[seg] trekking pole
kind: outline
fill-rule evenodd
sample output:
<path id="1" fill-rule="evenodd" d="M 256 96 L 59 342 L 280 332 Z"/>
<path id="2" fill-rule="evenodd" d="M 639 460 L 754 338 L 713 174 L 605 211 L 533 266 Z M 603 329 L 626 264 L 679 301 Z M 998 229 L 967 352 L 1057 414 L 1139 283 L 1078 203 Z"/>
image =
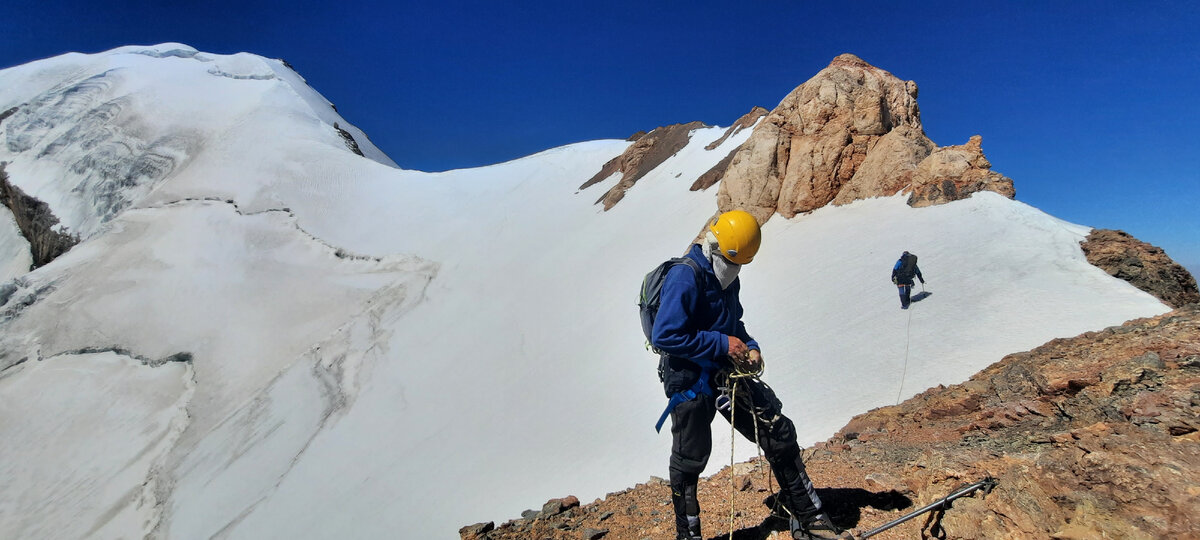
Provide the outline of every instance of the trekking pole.
<path id="1" fill-rule="evenodd" d="M 883 525 L 870 530 L 859 536 L 852 536 L 856 540 L 863 540 L 899 525 L 924 513 L 939 509 L 944 510 L 950 508 L 952 501 L 971 494 L 978 490 L 982 490 L 986 496 L 997 484 L 997 480 L 989 476 L 982 480 L 968 485 L 964 485 L 949 495 L 941 499 Z"/>

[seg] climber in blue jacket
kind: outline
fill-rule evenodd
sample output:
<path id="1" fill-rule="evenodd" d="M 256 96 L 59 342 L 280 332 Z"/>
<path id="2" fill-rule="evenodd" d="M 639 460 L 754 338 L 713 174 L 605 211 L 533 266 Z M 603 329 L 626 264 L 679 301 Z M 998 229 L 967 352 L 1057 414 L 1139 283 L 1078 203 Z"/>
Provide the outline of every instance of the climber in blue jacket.
<path id="1" fill-rule="evenodd" d="M 692 246 L 686 256 L 693 264 L 675 264 L 667 273 L 662 285 L 661 301 L 651 334 L 651 344 L 662 353 L 660 367 L 665 393 L 671 399 L 658 427 L 669 414 L 672 421 L 672 452 L 669 469 L 678 540 L 702 539 L 697 494 L 698 477 L 707 465 L 712 445 L 711 422 L 718 411 L 744 436 L 753 441 L 757 439 L 782 488 L 778 498 L 788 516 L 794 538 L 824 538 L 813 531 L 821 530 L 838 532 L 823 508 L 804 467 L 793 422 L 782 414 L 782 405 L 771 388 L 757 377 L 730 379 L 731 372 L 759 373 L 763 364 L 759 344 L 748 334 L 742 319 L 743 309 L 739 299 L 740 282 L 737 276 L 741 266 L 750 262 L 758 250 L 761 233 L 756 219 L 747 212 L 736 210 L 722 214 L 710 222 L 704 240 Z M 730 400 L 728 390 L 735 384 L 739 384 L 735 400 Z"/>
<path id="2" fill-rule="evenodd" d="M 908 309 L 911 301 L 910 297 L 912 288 L 914 284 L 913 278 L 914 276 L 920 280 L 923 286 L 925 282 L 917 264 L 917 255 L 904 251 L 894 266 L 891 277 L 894 284 L 898 287 L 902 309 Z"/>

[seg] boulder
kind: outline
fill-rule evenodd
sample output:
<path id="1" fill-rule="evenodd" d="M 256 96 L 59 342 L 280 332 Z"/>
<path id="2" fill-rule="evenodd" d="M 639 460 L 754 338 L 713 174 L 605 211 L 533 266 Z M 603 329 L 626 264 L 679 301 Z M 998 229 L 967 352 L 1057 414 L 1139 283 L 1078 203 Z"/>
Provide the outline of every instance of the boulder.
<path id="1" fill-rule="evenodd" d="M 463 540 L 471 540 L 484 538 L 487 533 L 495 529 L 494 522 L 483 522 L 466 526 L 459 529 L 460 538 Z"/>
<path id="2" fill-rule="evenodd" d="M 1160 248 L 1141 241 L 1122 231 L 1106 229 L 1095 229 L 1081 243 L 1081 247 L 1088 261 L 1113 276 L 1126 281 L 1161 300 L 1173 308 L 1200 301 L 1200 295 L 1195 278 L 1182 266 L 1176 263 Z"/>
<path id="3" fill-rule="evenodd" d="M 908 203 L 914 207 L 924 207 L 963 199 L 978 191 L 992 191 L 1010 198 L 1015 198 L 1015 190 L 1011 179 L 990 170 L 991 165 L 982 152 L 980 135 L 975 135 L 964 145 L 937 148 L 916 167 L 911 180 L 912 190 Z"/>

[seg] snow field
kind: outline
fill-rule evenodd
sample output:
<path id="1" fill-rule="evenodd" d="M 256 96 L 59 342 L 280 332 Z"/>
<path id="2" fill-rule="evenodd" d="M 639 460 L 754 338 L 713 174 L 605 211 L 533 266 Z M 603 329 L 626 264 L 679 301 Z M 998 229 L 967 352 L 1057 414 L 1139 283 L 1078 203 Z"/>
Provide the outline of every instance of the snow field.
<path id="1" fill-rule="evenodd" d="M 0 457 L 0 478 L 5 479 L 5 489 L 0 491 L 0 528 L 6 538 L 109 538 L 143 536 L 156 524 L 153 474 L 188 422 L 184 407 L 193 389 L 191 367 L 184 363 L 171 363 L 151 368 L 127 356 L 111 352 L 87 354 L 65 354 L 41 361 L 31 360 L 9 370 L 0 379 Z"/>

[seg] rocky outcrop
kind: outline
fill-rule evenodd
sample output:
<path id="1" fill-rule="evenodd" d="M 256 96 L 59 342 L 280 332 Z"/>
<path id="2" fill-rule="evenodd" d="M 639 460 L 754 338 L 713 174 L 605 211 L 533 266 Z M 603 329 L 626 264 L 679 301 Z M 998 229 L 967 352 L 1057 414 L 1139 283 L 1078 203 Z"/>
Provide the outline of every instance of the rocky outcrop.
<path id="1" fill-rule="evenodd" d="M 360 156 L 364 156 L 364 155 L 352 134 L 340 127 L 337 122 L 334 122 L 333 127 L 335 130 L 343 140 L 349 150 Z"/>
<path id="2" fill-rule="evenodd" d="M 1066 339 L 1057 339 L 1031 351 L 1009 355 L 960 385 L 933 388 L 896 406 L 877 409 L 854 418 L 837 435 L 808 452 L 807 466 L 836 524 L 862 532 L 945 496 L 961 484 L 992 476 L 999 484 L 989 495 L 960 499 L 948 511 L 919 518 L 873 537 L 883 539 L 926 538 L 987 539 L 1200 538 L 1200 407 L 1200 304 L 1191 304 L 1172 313 Z M 607 539 L 667 538 L 674 532 L 669 487 L 658 478 L 646 483 L 605 497 L 564 516 L 529 515 L 491 530 L 486 538 L 578 538 L 584 529 L 608 529 Z M 735 507 L 732 528 L 736 537 L 786 539 L 782 523 L 768 517 L 772 486 L 765 463 L 757 460 L 725 469 L 700 483 L 702 517 L 708 539 L 730 533 L 730 496 Z"/>
<path id="3" fill-rule="evenodd" d="M 724 174 L 732 160 L 738 149 L 733 149 L 718 164 L 708 171 L 702 174 L 689 188 L 690 191 L 697 191 L 704 190 L 720 182 L 723 178 Z"/>
<path id="4" fill-rule="evenodd" d="M 1028 352 L 1010 355 L 960 385 L 932 389 L 898 406 L 880 409 L 856 418 L 825 446 L 814 468 L 829 467 L 853 476 L 884 473 L 879 485 L 916 495 L 922 503 L 939 487 L 990 474 L 1001 484 L 987 499 L 955 505 L 941 523 L 955 538 L 1179 538 L 1200 536 L 1200 432 L 1200 306 L 1192 305 L 1165 315 L 1067 339 L 1057 339 Z"/>
<path id="5" fill-rule="evenodd" d="M 694 188 L 721 181 L 717 204 L 721 212 L 742 207 L 764 222 L 777 212 L 787 217 L 817 209 L 829 203 L 844 204 L 867 197 L 891 195 L 912 187 L 921 191 L 912 201 L 916 205 L 936 204 L 965 197 L 984 188 L 1013 197 L 1011 181 L 991 171 L 975 137 L 966 145 L 939 149 L 923 132 L 917 100 L 918 88 L 914 81 L 905 81 L 848 53 L 835 58 L 830 65 L 793 91 L 760 122 L 753 135 L 735 153 L 704 175 Z"/>
<path id="6" fill-rule="evenodd" d="M 728 128 L 719 139 L 705 146 L 705 150 L 713 150 L 722 144 L 730 137 L 745 129 L 751 128 L 760 118 L 769 112 L 763 107 L 754 106 L 751 111 L 741 117 Z"/>
<path id="7" fill-rule="evenodd" d="M 625 192 L 646 174 L 685 147 L 690 140 L 692 131 L 707 126 L 700 122 L 696 121 L 685 124 L 676 124 L 658 128 L 639 138 L 622 154 L 607 162 L 598 173 L 578 188 L 582 190 L 605 180 L 618 172 L 623 175 L 618 182 L 595 202 L 603 205 L 605 210 L 609 209 L 623 198 Z"/>
<path id="8" fill-rule="evenodd" d="M 844 54 L 835 58 L 830 65 L 786 96 L 762 121 L 728 165 L 718 196 L 718 205 L 722 211 L 734 208 L 746 209 L 763 221 L 776 211 L 788 217 L 818 208 L 832 201 L 844 185 L 850 184 L 857 170 L 882 137 L 899 127 L 910 127 L 907 135 L 926 140 L 921 128 L 915 82 L 901 80 L 851 54 Z M 919 143 L 931 147 L 932 143 Z"/>
<path id="9" fill-rule="evenodd" d="M 912 174 L 912 190 L 908 203 L 914 207 L 923 207 L 963 199 L 978 191 L 993 191 L 1010 198 L 1015 198 L 1015 190 L 1011 179 L 990 170 L 992 165 L 983 155 L 980 135 L 975 135 L 964 145 L 938 148 L 919 164 Z"/>
<path id="10" fill-rule="evenodd" d="M 1122 231 L 1105 229 L 1094 229 L 1082 243 L 1081 247 L 1088 261 L 1113 276 L 1126 281 L 1161 300 L 1173 308 L 1200 301 L 1200 295 L 1195 278 L 1182 266 L 1176 263 L 1160 248 L 1141 241 Z"/>
<path id="11" fill-rule="evenodd" d="M 81 241 L 78 236 L 70 233 L 63 227 L 54 228 L 60 221 L 50 210 L 46 203 L 26 194 L 17 186 L 9 182 L 4 162 L 0 162 L 0 204 L 6 207 L 12 212 L 19 230 L 29 243 L 33 261 L 32 269 L 45 265 Z"/>
<path id="12" fill-rule="evenodd" d="M 742 146 L 733 149 L 716 165 L 698 178 L 690 187 L 690 191 L 704 190 L 720 182 L 723 178 L 724 174 L 736 153 Z M 723 143 L 731 136 L 735 135 L 744 129 L 753 127 L 761 117 L 767 114 L 766 109 L 756 106 L 748 113 L 740 118 L 726 130 L 722 137 L 706 146 L 705 150 L 714 150 Z"/>
<path id="13" fill-rule="evenodd" d="M 763 223 L 777 212 L 789 218 L 830 204 L 841 205 L 865 198 L 891 195 L 910 190 L 909 204 L 916 208 L 963 199 L 978 191 L 993 191 L 1011 198 L 1015 196 L 1012 180 L 992 170 L 981 149 L 981 136 L 973 136 L 966 144 L 939 148 L 923 132 L 917 100 L 918 88 L 914 81 L 905 81 L 848 53 L 836 57 L 826 68 L 788 94 L 772 112 L 756 107 L 733 124 L 722 137 L 704 148 L 712 151 L 737 132 L 755 126 L 752 136 L 692 183 L 692 192 L 721 184 L 717 195 L 718 211 L 745 209 Z M 621 171 L 623 179 L 598 200 L 610 209 L 638 179 L 684 146 L 688 140 L 681 133 L 700 123 L 658 128 L 647 135 L 636 134 L 629 139 L 636 142 L 623 154 L 605 164 L 602 170 L 580 187 L 584 189 Z"/>

